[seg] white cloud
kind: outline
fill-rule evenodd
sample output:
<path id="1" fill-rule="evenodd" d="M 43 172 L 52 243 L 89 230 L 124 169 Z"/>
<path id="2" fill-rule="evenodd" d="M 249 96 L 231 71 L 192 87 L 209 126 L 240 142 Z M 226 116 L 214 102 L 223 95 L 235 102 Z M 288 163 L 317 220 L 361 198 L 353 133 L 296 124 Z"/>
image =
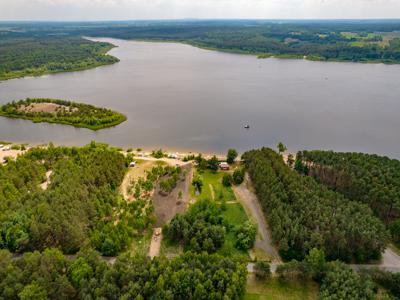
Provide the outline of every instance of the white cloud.
<path id="1" fill-rule="evenodd" d="M 72 20 L 127 19 L 161 19 L 184 18 L 264 18 L 268 19 L 293 18 L 400 18 L 400 0 L 0 0 L 0 20 Z"/>

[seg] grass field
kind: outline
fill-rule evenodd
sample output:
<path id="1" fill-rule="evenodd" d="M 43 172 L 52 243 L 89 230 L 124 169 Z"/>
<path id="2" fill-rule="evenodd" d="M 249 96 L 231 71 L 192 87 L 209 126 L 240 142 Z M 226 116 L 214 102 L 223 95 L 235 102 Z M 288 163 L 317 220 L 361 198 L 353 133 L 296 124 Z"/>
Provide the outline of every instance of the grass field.
<path id="1" fill-rule="evenodd" d="M 231 203 L 226 205 L 226 209 L 223 213 L 223 217 L 232 225 L 237 226 L 242 224 L 249 219 L 244 209 L 240 203 Z M 218 253 L 224 256 L 236 257 L 240 259 L 247 260 L 250 258 L 248 252 L 235 248 L 235 242 L 236 240 L 234 231 L 231 230 L 227 233 L 225 242 L 223 246 L 217 253 Z"/>
<path id="2" fill-rule="evenodd" d="M 203 187 L 202 192 L 199 196 L 195 196 L 194 189 L 195 188 L 191 187 L 191 195 L 199 199 L 208 199 L 212 200 L 221 201 L 225 200 L 226 202 L 231 201 L 237 201 L 233 191 L 231 187 L 224 187 L 222 184 L 222 178 L 225 172 L 212 172 L 208 170 L 199 174 L 203 179 Z"/>
<path id="3" fill-rule="evenodd" d="M 151 241 L 152 235 L 152 231 L 148 230 L 143 236 L 134 237 L 131 246 L 128 250 L 132 255 L 145 255 L 145 257 L 148 253 L 148 251 Z"/>
<path id="4" fill-rule="evenodd" d="M 225 243 L 222 248 L 217 251 L 217 253 L 227 257 L 235 257 L 244 260 L 249 260 L 250 258 L 247 251 L 243 251 L 235 248 L 235 239 L 234 227 L 242 224 L 249 219 L 242 205 L 238 202 L 234 193 L 231 187 L 226 187 L 222 185 L 222 178 L 225 172 L 212 172 L 207 170 L 199 174 L 203 177 L 203 186 L 202 193 L 196 196 L 193 187 L 191 187 L 191 196 L 197 199 L 210 199 L 215 201 L 220 204 L 224 201 L 226 202 L 225 209 L 222 214 L 226 221 L 232 226 L 231 230 L 227 233 Z"/>
<path id="5" fill-rule="evenodd" d="M 317 284 L 311 281 L 300 281 L 296 280 L 290 281 L 282 281 L 275 277 L 271 278 L 270 280 L 261 282 L 256 280 L 253 275 L 249 275 L 247 283 L 247 292 L 244 297 L 244 300 L 311 300 L 318 299 L 318 295 L 319 291 Z"/>

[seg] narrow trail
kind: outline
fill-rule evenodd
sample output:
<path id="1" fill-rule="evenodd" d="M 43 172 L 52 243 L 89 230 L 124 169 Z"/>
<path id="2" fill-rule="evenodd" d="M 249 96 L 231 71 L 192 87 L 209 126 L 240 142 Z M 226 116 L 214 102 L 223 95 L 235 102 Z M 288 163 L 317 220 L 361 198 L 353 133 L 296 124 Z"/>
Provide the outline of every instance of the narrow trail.
<path id="1" fill-rule="evenodd" d="M 244 183 L 238 186 L 233 186 L 233 189 L 239 201 L 241 202 L 245 209 L 251 217 L 258 225 L 258 232 L 257 237 L 255 243 L 255 247 L 260 249 L 266 252 L 271 258 L 273 263 L 282 263 L 281 259 L 273 243 L 271 235 L 268 229 L 268 226 L 260 204 L 256 196 L 252 190 L 250 180 L 247 174 L 246 175 Z"/>
<path id="2" fill-rule="evenodd" d="M 215 196 L 214 189 L 212 185 L 213 184 L 209 184 L 210 192 L 211 192 L 211 196 L 212 200 L 215 200 Z"/>
<path id="3" fill-rule="evenodd" d="M 161 242 L 163 238 L 162 232 L 162 228 L 161 228 L 157 227 L 159 228 L 154 228 L 153 234 L 150 245 L 148 255 L 151 258 L 155 258 L 153 257 L 159 256 L 160 252 L 161 244 Z"/>
<path id="4" fill-rule="evenodd" d="M 42 184 L 41 182 L 40 186 L 42 190 L 47 190 L 47 189 L 51 182 L 50 178 L 53 172 L 54 171 L 50 170 L 46 172 L 46 179 Z"/>
<path id="5" fill-rule="evenodd" d="M 389 245 L 386 249 L 382 255 L 382 261 L 380 265 L 380 266 L 390 268 L 398 268 L 400 271 L 400 256 L 392 247 L 394 246 Z"/>

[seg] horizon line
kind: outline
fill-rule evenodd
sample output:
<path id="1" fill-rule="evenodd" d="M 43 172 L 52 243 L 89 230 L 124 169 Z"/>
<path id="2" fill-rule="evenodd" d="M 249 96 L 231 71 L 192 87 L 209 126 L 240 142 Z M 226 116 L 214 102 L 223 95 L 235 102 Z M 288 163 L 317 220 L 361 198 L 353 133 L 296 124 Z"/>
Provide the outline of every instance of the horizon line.
<path id="1" fill-rule="evenodd" d="M 15 22 L 46 22 L 61 23 L 65 22 L 69 23 L 84 22 L 92 23 L 101 22 L 154 22 L 165 21 L 163 22 L 174 21 L 267 21 L 271 22 L 288 21 L 400 21 L 400 17 L 398 18 L 384 18 L 380 17 L 364 18 L 279 18 L 275 19 L 269 18 L 264 19 L 264 18 L 189 18 L 170 18 L 148 19 L 97 19 L 87 20 L 79 19 L 75 20 L 71 19 L 66 20 L 46 19 L 6 19 L 0 20 L 0 23 Z"/>

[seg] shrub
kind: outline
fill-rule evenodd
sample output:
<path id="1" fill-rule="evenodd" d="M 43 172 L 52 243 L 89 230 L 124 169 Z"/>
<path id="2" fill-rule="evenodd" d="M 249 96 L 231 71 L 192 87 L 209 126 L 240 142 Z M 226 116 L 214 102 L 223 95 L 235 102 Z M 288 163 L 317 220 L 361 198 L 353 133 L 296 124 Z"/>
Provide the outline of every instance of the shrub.
<path id="1" fill-rule="evenodd" d="M 223 186 L 228 187 L 230 187 L 232 182 L 232 176 L 230 174 L 226 173 L 223 175 L 222 182 Z"/>
<path id="2" fill-rule="evenodd" d="M 269 278 L 270 278 L 271 274 L 270 265 L 268 262 L 263 261 L 259 261 L 255 263 L 254 268 L 254 273 L 257 279 L 261 280 L 265 280 Z"/>
<path id="3" fill-rule="evenodd" d="M 243 250 L 247 250 L 253 247 L 256 237 L 257 232 L 257 228 L 251 221 L 247 221 L 242 225 L 237 227 L 236 230 L 236 235 L 237 239 L 236 243 L 236 247 Z"/>
<path id="4" fill-rule="evenodd" d="M 202 191 L 203 183 L 203 179 L 200 175 L 196 174 L 198 175 L 195 175 L 193 179 L 192 184 L 199 193 L 203 192 Z"/>
<path id="5" fill-rule="evenodd" d="M 159 150 L 153 150 L 151 154 L 151 156 L 157 159 L 159 159 L 165 157 L 165 155 L 162 149 L 157 149 Z"/>
<path id="6" fill-rule="evenodd" d="M 233 177 L 233 181 L 235 185 L 239 185 L 244 182 L 245 172 L 244 168 L 238 168 L 240 169 L 235 169 L 235 170 L 232 177 Z"/>

